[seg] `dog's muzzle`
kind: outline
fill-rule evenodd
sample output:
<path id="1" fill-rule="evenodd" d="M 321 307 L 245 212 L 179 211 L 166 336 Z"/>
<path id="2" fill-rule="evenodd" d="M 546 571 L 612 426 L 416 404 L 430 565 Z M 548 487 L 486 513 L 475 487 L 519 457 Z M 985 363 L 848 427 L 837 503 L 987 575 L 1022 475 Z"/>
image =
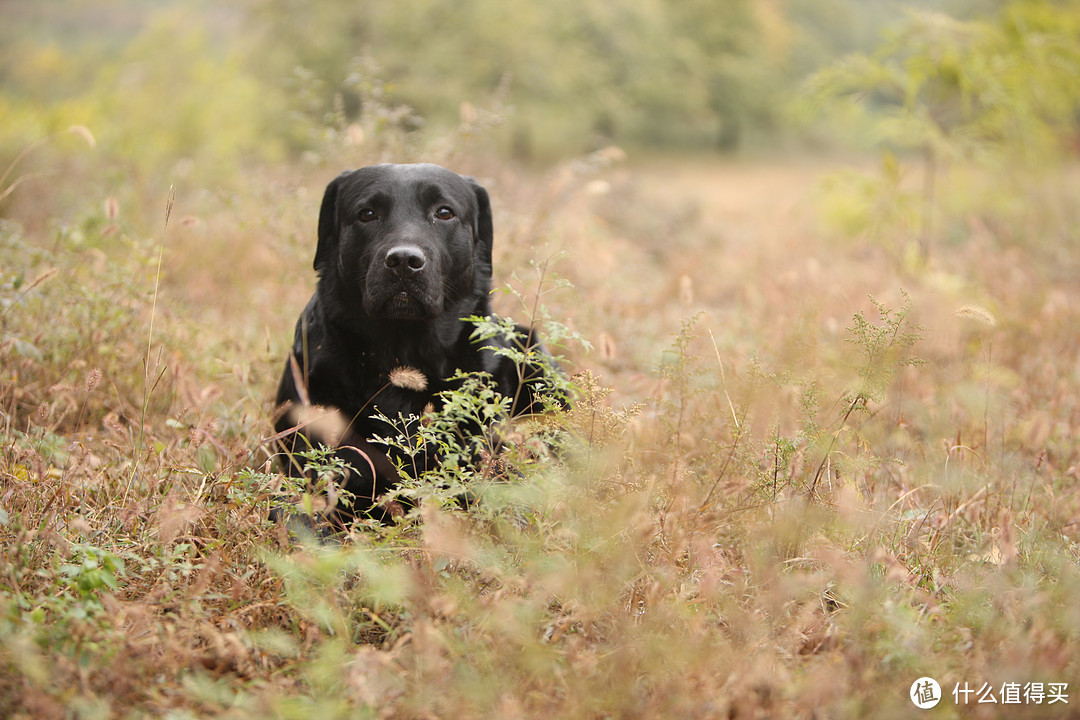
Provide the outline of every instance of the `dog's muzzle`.
<path id="1" fill-rule="evenodd" d="M 380 268 L 378 259 L 369 275 L 368 292 L 364 307 L 370 314 L 390 319 L 413 320 L 433 319 L 442 312 L 441 284 L 438 280 L 438 269 L 422 248 L 414 245 L 397 245 L 388 250 L 383 257 Z"/>

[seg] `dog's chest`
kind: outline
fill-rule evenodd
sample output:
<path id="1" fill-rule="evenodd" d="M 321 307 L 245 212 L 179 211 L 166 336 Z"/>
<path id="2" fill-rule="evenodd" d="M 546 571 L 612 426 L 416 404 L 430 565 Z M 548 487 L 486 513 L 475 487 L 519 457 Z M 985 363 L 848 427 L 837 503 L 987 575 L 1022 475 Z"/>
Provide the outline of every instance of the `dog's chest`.
<path id="1" fill-rule="evenodd" d="M 309 390 L 312 403 L 336 406 L 349 417 L 358 420 L 379 414 L 394 418 L 400 415 L 420 415 L 433 403 L 437 401 L 436 393 L 443 389 L 440 371 L 417 367 L 403 363 L 381 362 L 369 355 L 359 354 L 342 363 L 340 356 L 330 354 L 325 356 L 332 361 L 318 364 L 311 369 Z"/>

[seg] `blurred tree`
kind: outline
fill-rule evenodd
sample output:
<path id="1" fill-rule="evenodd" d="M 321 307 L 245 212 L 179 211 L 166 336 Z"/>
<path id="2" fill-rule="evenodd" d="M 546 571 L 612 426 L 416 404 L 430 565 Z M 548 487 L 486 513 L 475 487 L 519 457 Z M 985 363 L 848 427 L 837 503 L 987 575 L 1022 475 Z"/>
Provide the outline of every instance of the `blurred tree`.
<path id="1" fill-rule="evenodd" d="M 568 0 L 524 4 L 484 0 L 400 0 L 392 4 L 367 1 L 331 7 L 302 0 L 249 4 L 249 10 L 263 48 L 258 60 L 269 81 L 279 81 L 299 66 L 324 81 L 327 106 L 339 94 L 350 116 L 362 112 L 358 97 L 347 88 L 346 73 L 351 58 L 365 53 L 382 65 L 389 94 L 437 123 L 455 122 L 461 101 L 481 99 L 509 81 L 509 102 L 516 108 L 515 131 L 541 150 L 567 151 L 605 140 L 646 144 L 695 143 L 711 135 L 716 145 L 731 148 L 738 144 L 743 127 L 772 113 L 777 99 L 766 91 L 776 84 L 785 49 L 786 22 L 779 2 L 754 3 L 749 0 L 647 0 L 582 4 Z"/>
<path id="2" fill-rule="evenodd" d="M 871 54 L 855 53 L 819 73 L 810 80 L 810 90 L 819 103 L 850 95 L 860 98 L 877 109 L 877 132 L 887 148 L 918 149 L 924 156 L 923 170 L 920 245 L 925 256 L 936 199 L 937 177 L 944 163 L 968 159 L 1014 175 L 1020 169 L 1042 170 L 1062 156 L 1062 144 L 1073 138 L 1080 108 L 1080 1 L 1053 2 L 1038 0 L 1015 0 L 988 19 L 962 21 L 936 11 L 912 11 L 906 23 Z"/>
<path id="3" fill-rule="evenodd" d="M 42 179 L 22 184 L 6 206 L 13 213 L 23 197 L 34 199 L 16 213 L 22 217 L 62 217 L 69 206 L 62 195 L 92 187 L 104 194 L 137 193 L 159 198 L 171 184 L 184 179 L 196 185 L 219 187 L 236 177 L 247 160 L 278 161 L 286 154 L 279 122 L 285 107 L 280 90 L 264 83 L 247 65 L 248 48 L 239 27 L 237 10 L 205 2 L 179 3 L 138 0 L 38 3 L 14 0 L 4 5 L 5 19 L 20 23 L 0 29 L 0 36 L 13 44 L 0 46 L 0 114 L 5 124 L 0 139 L 0 166 L 5 166 L 32 143 L 75 125 L 88 127 L 97 141 L 93 162 L 67 151 L 70 144 L 50 143 L 21 164 L 19 171 Z"/>
<path id="4" fill-rule="evenodd" d="M 754 50 L 763 40 L 753 8 L 746 2 L 728 2 L 722 12 L 718 12 L 717 3 L 710 0 L 667 0 L 673 20 L 674 36 L 689 40 L 687 49 L 694 54 L 692 65 L 697 68 L 706 98 L 706 104 L 717 126 L 716 144 L 720 149 L 730 150 L 737 147 L 746 117 L 762 111 L 760 87 L 762 61 L 766 61 L 766 53 Z"/>
<path id="5" fill-rule="evenodd" d="M 621 0 L 510 3 L 493 0 L 356 0 L 352 2 L 209 0 L 5 0 L 0 33 L 0 99 L 9 135 L 29 140 L 76 122 L 98 125 L 96 113 L 107 113 L 108 125 L 99 131 L 106 151 L 112 126 L 142 166 L 167 154 L 278 157 L 283 145 L 295 154 L 347 136 L 371 140 L 380 128 L 393 128 L 398 135 L 416 135 L 421 119 L 441 130 L 461 123 L 463 107 L 483 107 L 497 94 L 499 115 L 508 119 L 498 140 L 527 154 L 566 154 L 612 142 L 630 145 L 735 148 L 774 138 L 792 125 L 788 107 L 797 81 L 844 50 L 865 49 L 874 28 L 897 13 L 893 0 Z M 940 0 L 943 6 L 973 10 L 1000 6 L 1003 0 Z M 136 152 L 133 138 L 145 137 Z"/>
<path id="6" fill-rule="evenodd" d="M 146 28 L 130 42 L 117 62 L 98 73 L 89 95 L 95 100 L 100 135 L 122 156 L 139 159 L 141 168 L 154 172 L 166 170 L 179 159 L 222 166 L 212 168 L 216 175 L 227 173 L 244 158 L 260 156 L 270 159 L 281 153 L 263 121 L 272 115 L 275 99 L 264 91 L 256 78 L 244 70 L 241 53 L 216 47 L 208 27 L 198 15 L 179 9 L 156 15 Z"/>

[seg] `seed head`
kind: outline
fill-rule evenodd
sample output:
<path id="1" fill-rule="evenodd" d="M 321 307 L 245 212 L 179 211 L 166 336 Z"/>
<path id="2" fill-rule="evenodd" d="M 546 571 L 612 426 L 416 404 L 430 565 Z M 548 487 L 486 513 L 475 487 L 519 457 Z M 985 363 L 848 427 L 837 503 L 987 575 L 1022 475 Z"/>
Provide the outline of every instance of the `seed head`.
<path id="1" fill-rule="evenodd" d="M 315 440 L 332 447 L 338 447 L 349 427 L 349 421 L 340 411 L 333 407 L 316 405 L 293 405 L 288 412 L 288 419 L 297 426 L 302 428 L 301 432 Z"/>
<path id="2" fill-rule="evenodd" d="M 964 305 L 953 314 L 956 316 L 971 319 L 990 327 L 997 327 L 997 320 L 991 311 L 982 306 L 976 305 Z"/>
<path id="3" fill-rule="evenodd" d="M 389 376 L 390 383 L 398 388 L 409 389 L 418 392 L 424 391 L 427 387 L 427 380 L 424 374 L 420 371 L 412 367 L 400 366 L 390 371 Z"/>

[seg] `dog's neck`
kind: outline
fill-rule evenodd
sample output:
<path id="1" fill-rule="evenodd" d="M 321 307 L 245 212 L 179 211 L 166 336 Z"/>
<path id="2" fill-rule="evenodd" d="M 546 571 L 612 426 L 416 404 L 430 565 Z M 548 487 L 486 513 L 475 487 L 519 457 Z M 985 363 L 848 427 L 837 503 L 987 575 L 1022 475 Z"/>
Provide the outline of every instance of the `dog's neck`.
<path id="1" fill-rule="evenodd" d="M 324 304 L 317 309 L 326 324 L 334 328 L 333 335 L 374 364 L 379 371 L 386 372 L 397 367 L 411 366 L 442 379 L 457 368 L 443 367 L 446 358 L 455 347 L 468 342 L 474 326 L 461 318 L 477 315 L 484 316 L 492 314 L 486 297 L 481 301 L 460 302 L 447 309 L 437 318 L 429 320 L 403 320 L 369 317 L 361 313 L 345 315 Z"/>

